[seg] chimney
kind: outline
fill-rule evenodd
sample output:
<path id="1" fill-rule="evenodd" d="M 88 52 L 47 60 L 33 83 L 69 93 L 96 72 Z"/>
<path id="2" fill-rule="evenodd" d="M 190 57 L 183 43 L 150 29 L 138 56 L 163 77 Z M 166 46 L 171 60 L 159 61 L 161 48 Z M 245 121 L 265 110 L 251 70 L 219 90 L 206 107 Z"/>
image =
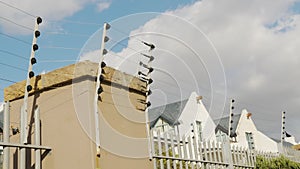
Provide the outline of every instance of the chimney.
<path id="1" fill-rule="evenodd" d="M 201 101 L 203 97 L 201 96 L 197 96 L 196 99 L 199 104 L 200 99 Z"/>
<path id="2" fill-rule="evenodd" d="M 248 112 L 246 116 L 247 116 L 247 120 L 248 119 L 252 116 L 252 113 Z"/>

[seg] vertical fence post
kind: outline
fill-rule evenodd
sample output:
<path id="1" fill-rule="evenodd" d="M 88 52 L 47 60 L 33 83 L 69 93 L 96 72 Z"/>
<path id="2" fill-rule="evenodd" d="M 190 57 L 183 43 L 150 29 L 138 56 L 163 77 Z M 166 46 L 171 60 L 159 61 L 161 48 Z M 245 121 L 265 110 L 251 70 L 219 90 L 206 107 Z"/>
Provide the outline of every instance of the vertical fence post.
<path id="1" fill-rule="evenodd" d="M 159 130 L 157 134 L 158 140 L 158 152 L 160 157 L 162 157 L 162 149 L 161 134 Z M 163 158 L 160 158 L 159 162 L 160 160 L 160 169 L 164 169 Z"/>
<path id="2" fill-rule="evenodd" d="M 183 158 L 181 146 L 181 139 L 179 134 L 177 134 L 177 142 L 178 152 L 179 158 Z M 179 168 L 182 169 L 183 168 L 183 164 L 181 159 L 179 162 Z M 177 131 L 179 131 L 178 129 Z"/>
<path id="3" fill-rule="evenodd" d="M 151 147 L 152 151 L 151 151 L 153 156 L 157 155 L 155 149 L 155 144 L 156 146 L 155 141 L 155 137 L 154 139 L 155 132 L 157 136 L 157 133 L 155 129 L 151 129 L 150 132 L 150 136 L 151 140 L 150 138 L 151 143 Z M 157 169 L 157 162 L 156 158 L 151 159 L 153 160 L 154 168 L 155 169 Z"/>
<path id="4" fill-rule="evenodd" d="M 182 139 L 183 145 L 183 152 L 184 156 L 183 157 L 185 160 L 184 160 L 185 162 L 185 168 L 188 169 L 188 161 L 186 161 L 186 159 L 189 159 L 187 149 L 186 143 L 186 139 L 183 135 Z"/>
<path id="5" fill-rule="evenodd" d="M 20 127 L 21 125 L 20 130 L 20 144 L 24 144 L 24 141 L 26 137 L 26 132 L 25 127 L 27 122 L 23 119 L 26 119 L 24 118 L 25 114 L 24 106 L 22 106 L 21 109 L 21 122 Z M 24 148 L 20 148 L 20 156 L 19 169 L 26 169 L 26 149 Z"/>
<path id="6" fill-rule="evenodd" d="M 165 147 L 165 151 L 167 159 L 166 158 L 167 164 L 166 162 L 167 166 L 167 169 L 171 169 L 170 165 L 170 161 L 168 157 L 169 157 L 169 148 L 168 143 L 169 145 L 168 140 L 168 132 L 165 132 L 164 135 Z"/>
<path id="7" fill-rule="evenodd" d="M 4 116 L 3 133 L 3 139 L 4 143 L 9 143 L 9 134 L 10 118 L 10 103 L 8 102 L 4 104 Z M 9 161 L 10 152 L 9 147 L 5 147 L 3 148 L 4 153 L 3 162 L 3 169 L 9 169 L 9 165 L 10 159 Z"/>
<path id="8" fill-rule="evenodd" d="M 99 119 L 98 100 L 99 95 L 102 91 L 100 90 L 102 89 L 100 84 L 102 71 L 102 68 L 105 67 L 105 64 L 103 64 L 104 56 L 107 52 L 107 51 L 105 48 L 105 44 L 109 39 L 106 35 L 107 30 L 111 27 L 110 26 L 108 23 L 104 23 L 103 28 L 101 44 L 100 49 L 100 60 L 98 64 L 96 81 L 96 85 L 95 90 L 96 90 L 94 94 L 94 110 L 95 126 L 95 130 L 96 152 L 96 156 L 99 157 L 100 157 L 100 136 Z M 98 169 L 98 161 L 96 164 Z"/>
<path id="9" fill-rule="evenodd" d="M 174 158 L 176 157 L 175 153 L 176 154 L 175 150 L 174 141 L 175 138 L 173 134 L 171 133 L 170 135 L 171 145 L 172 157 Z M 173 160 L 173 169 L 176 169 L 177 168 L 176 164 L 176 160 Z"/>
<path id="10" fill-rule="evenodd" d="M 227 162 L 229 164 L 228 168 L 231 169 L 235 168 L 233 167 L 233 163 L 231 149 L 229 139 L 225 139 L 227 140 L 221 144 L 224 144 L 222 145 L 223 149 L 222 150 L 224 157 L 223 156 L 224 162 Z"/>
<path id="11" fill-rule="evenodd" d="M 39 108 L 37 108 L 34 113 L 34 117 L 35 131 L 35 142 L 36 146 L 40 146 L 41 145 L 40 128 L 40 119 Z M 40 149 L 36 149 L 35 152 L 35 169 L 40 169 L 41 167 L 41 151 Z"/>

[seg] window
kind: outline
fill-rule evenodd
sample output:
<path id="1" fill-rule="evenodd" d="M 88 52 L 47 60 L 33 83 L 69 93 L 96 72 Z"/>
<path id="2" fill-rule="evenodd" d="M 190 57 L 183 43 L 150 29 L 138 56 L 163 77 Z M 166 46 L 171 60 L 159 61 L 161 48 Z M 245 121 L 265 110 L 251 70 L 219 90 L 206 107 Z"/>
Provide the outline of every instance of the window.
<path id="1" fill-rule="evenodd" d="M 254 150 L 255 149 L 254 145 L 254 141 L 252 132 L 247 132 L 245 133 L 246 135 L 246 139 L 248 143 L 248 146 L 249 150 Z"/>
<path id="2" fill-rule="evenodd" d="M 196 132 L 198 137 L 198 141 L 201 142 L 202 140 L 202 128 L 201 121 L 196 121 L 196 127 L 197 131 Z"/>
<path id="3" fill-rule="evenodd" d="M 220 130 L 219 129 L 216 135 L 216 138 L 218 142 L 224 142 L 228 139 L 226 134 Z"/>

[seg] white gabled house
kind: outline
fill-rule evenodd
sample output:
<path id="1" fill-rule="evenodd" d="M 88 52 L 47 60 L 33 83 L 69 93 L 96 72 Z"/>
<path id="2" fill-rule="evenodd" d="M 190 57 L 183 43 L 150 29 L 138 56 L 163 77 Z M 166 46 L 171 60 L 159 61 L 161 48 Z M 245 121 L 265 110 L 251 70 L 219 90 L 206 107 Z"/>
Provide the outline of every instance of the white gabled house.
<path id="1" fill-rule="evenodd" d="M 177 135 L 181 137 L 185 137 L 190 135 L 194 132 L 198 141 L 205 141 L 207 140 L 216 141 L 216 138 L 214 130 L 216 126 L 215 125 L 204 105 L 201 100 L 201 96 L 197 95 L 196 92 L 192 92 L 189 98 L 187 99 L 164 105 L 150 109 L 148 113 L 150 122 L 150 127 L 151 129 L 155 128 L 161 132 L 173 131 Z M 196 131 L 193 131 L 193 126 L 195 126 Z"/>
<path id="2" fill-rule="evenodd" d="M 247 148 L 248 149 L 253 149 L 261 151 L 270 152 L 278 152 L 278 143 L 264 134 L 258 130 L 257 129 L 251 117 L 251 113 L 250 113 L 245 109 L 243 109 L 241 114 L 235 115 L 232 118 L 233 121 L 232 126 L 232 131 L 230 134 L 231 139 L 231 143 L 232 145 L 236 145 Z M 216 133 L 217 141 L 222 141 L 227 138 L 228 131 L 229 119 L 230 118 L 226 117 L 221 119 L 215 120 L 215 122 L 217 125 L 216 129 Z"/>

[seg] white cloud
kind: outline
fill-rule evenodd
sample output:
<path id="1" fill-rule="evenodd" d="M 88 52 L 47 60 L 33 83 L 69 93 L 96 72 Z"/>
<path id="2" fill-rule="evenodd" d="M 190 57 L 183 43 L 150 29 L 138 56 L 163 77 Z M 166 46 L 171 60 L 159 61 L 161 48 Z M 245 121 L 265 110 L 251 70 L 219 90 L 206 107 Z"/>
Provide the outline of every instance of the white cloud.
<path id="1" fill-rule="evenodd" d="M 97 8 L 98 12 L 102 12 L 104 10 L 109 8 L 111 4 L 111 1 L 102 1 L 97 4 Z"/>
<path id="2" fill-rule="evenodd" d="M 258 127 L 272 136 L 279 136 L 280 130 L 280 111 L 287 110 L 287 128 L 293 135 L 300 135 L 300 128 L 292 121 L 293 117 L 299 119 L 298 110 L 300 92 L 299 88 L 300 80 L 300 56 L 299 40 L 300 30 L 300 16 L 289 11 L 294 2 L 293 0 L 268 0 L 264 1 L 258 0 L 249 1 L 233 0 L 222 1 L 214 0 L 203 0 L 176 10 L 166 12 L 166 14 L 178 16 L 187 20 L 202 30 L 211 40 L 220 54 L 225 70 L 228 86 L 228 97 L 235 97 L 237 101 L 236 106 L 241 108 L 246 107 L 253 113 L 253 117 L 257 122 Z M 157 58 L 152 65 L 166 72 L 161 74 L 156 70 L 153 74 L 154 78 L 175 83 L 172 77 L 177 80 L 179 87 L 156 83 L 151 87 L 163 89 L 167 95 L 179 98 L 175 94 L 180 95 L 180 90 L 185 94 L 200 87 L 199 94 L 209 97 L 209 82 L 214 83 L 214 89 L 220 91 L 224 82 L 220 73 L 221 69 L 212 47 L 207 39 L 194 27 L 178 18 L 165 15 L 160 15 L 146 23 L 146 24 L 131 32 L 131 35 L 148 42 L 153 42 L 158 48 L 151 53 Z M 130 47 L 117 54 L 126 57 L 136 52 L 131 49 L 141 49 L 142 45 L 134 38 L 130 38 L 128 43 Z M 123 64 L 123 69 L 134 73 L 137 69 L 128 63 Z M 188 47 L 194 49 L 201 57 L 197 58 Z M 135 21 L 135 18 L 128 18 L 128 23 Z M 132 60 L 140 60 L 136 55 Z M 210 78 L 205 70 L 210 73 Z M 264 120 L 268 120 L 268 126 Z M 160 102 L 152 97 L 154 101 Z M 107 57 L 108 61 L 112 58 Z M 214 95 L 219 98 L 222 96 Z M 196 83 L 193 79 L 196 78 Z"/>
<path id="3" fill-rule="evenodd" d="M 86 4 L 95 2 L 95 0 L 65 0 L 61 1 L 55 0 L 21 0 L 23 1 L 15 0 L 4 0 L 4 2 L 13 6 L 21 9 L 33 15 L 41 16 L 44 20 L 43 25 L 44 27 L 50 24 L 46 22 L 50 20 L 53 21 L 57 21 L 70 16 L 84 8 Z M 1 17 L 3 17 L 30 28 L 33 28 L 34 22 L 33 17 L 27 15 L 19 11 L 6 6 L 2 4 L 0 4 Z M 15 25 L 9 23 L 2 19 L 0 19 L 0 24 L 3 31 L 8 33 L 15 34 L 31 34 L 32 31 L 21 28 Z"/>

